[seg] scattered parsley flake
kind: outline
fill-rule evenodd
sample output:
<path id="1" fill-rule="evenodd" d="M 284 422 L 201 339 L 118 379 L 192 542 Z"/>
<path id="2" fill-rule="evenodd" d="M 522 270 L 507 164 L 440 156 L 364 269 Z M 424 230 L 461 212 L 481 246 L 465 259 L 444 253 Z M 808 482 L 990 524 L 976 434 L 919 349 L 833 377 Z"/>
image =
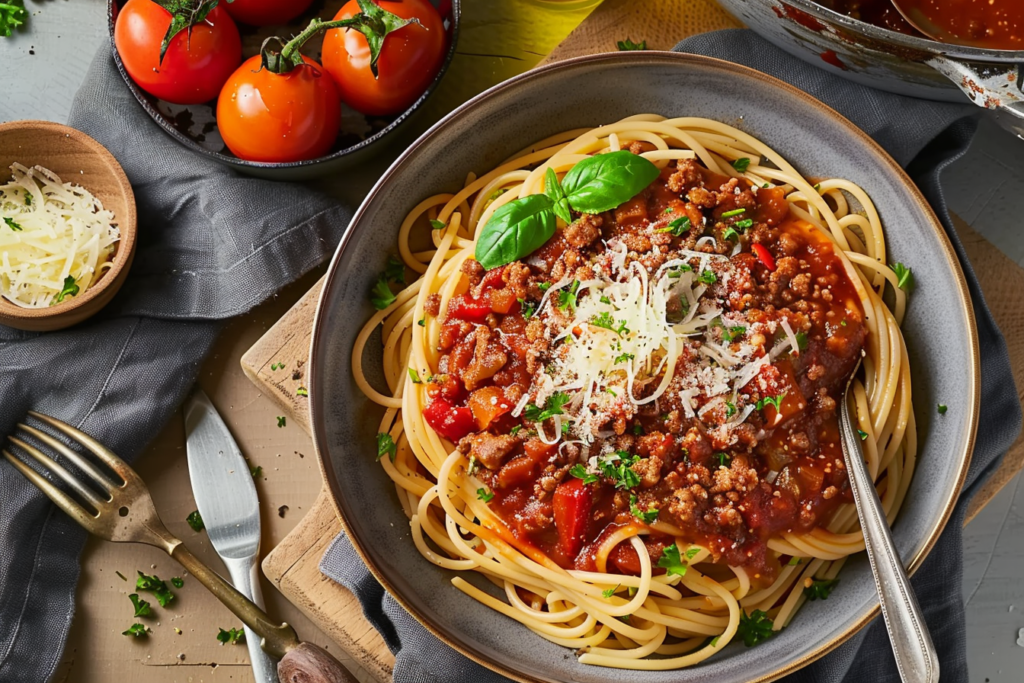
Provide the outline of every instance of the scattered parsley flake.
<path id="1" fill-rule="evenodd" d="M 132 603 L 134 608 L 134 617 L 139 618 L 153 615 L 150 603 L 148 601 L 141 599 L 137 593 L 133 593 L 128 596 Z"/>
<path id="2" fill-rule="evenodd" d="M 860 437 L 862 441 L 866 441 L 868 438 L 868 433 L 862 430 L 858 429 L 857 432 Z"/>
<path id="3" fill-rule="evenodd" d="M 6 217 L 6 215 L 3 219 L 7 226 L 13 231 L 23 231 L 23 227 L 12 219 L 14 218 Z"/>
<path id="4" fill-rule="evenodd" d="M 74 297 L 79 293 L 80 287 L 73 276 L 67 276 L 64 281 L 62 290 L 57 295 L 53 301 L 54 304 L 63 302 L 66 297 Z"/>
<path id="5" fill-rule="evenodd" d="M 741 230 L 745 230 L 753 226 L 753 219 L 746 218 L 735 222 L 733 226 Z"/>
<path id="6" fill-rule="evenodd" d="M 301 386 L 296 389 L 296 395 L 299 396 L 308 397 L 308 390 L 304 387 Z"/>
<path id="7" fill-rule="evenodd" d="M 219 632 L 216 637 L 219 642 L 223 644 L 246 644 L 244 629 L 238 629 L 232 628 L 229 630 L 225 630 L 219 627 Z"/>
<path id="8" fill-rule="evenodd" d="M 417 371 L 413 368 L 408 368 L 409 377 L 414 384 L 420 384 L 421 380 L 419 375 Z"/>
<path id="9" fill-rule="evenodd" d="M 422 318 L 416 322 L 421 327 L 425 327 L 425 320 L 426 319 Z"/>
<path id="10" fill-rule="evenodd" d="M 523 412 L 525 419 L 535 422 L 542 422 L 556 415 L 563 415 L 562 407 L 570 401 L 570 397 L 567 393 L 561 392 L 555 392 L 548 398 L 543 407 L 538 406 L 533 404 L 527 405 Z"/>
<path id="11" fill-rule="evenodd" d="M 673 236 L 680 237 L 691 229 L 692 225 L 689 217 L 683 216 L 672 221 L 664 228 L 658 229 L 657 232 L 662 233 L 671 233 Z"/>
<path id="12" fill-rule="evenodd" d="M 637 504 L 638 500 L 636 494 L 630 494 L 630 511 L 633 516 L 646 524 L 650 524 L 656 521 L 659 513 L 658 509 L 650 505 L 646 511 L 641 510 Z"/>
<path id="13" fill-rule="evenodd" d="M 278 428 L 282 428 L 286 426 L 286 417 L 284 416 L 277 416 L 276 421 L 277 419 L 277 424 Z"/>
<path id="14" fill-rule="evenodd" d="M 892 265 L 892 270 L 896 273 L 898 280 L 898 287 L 908 293 L 914 286 L 914 279 L 911 268 L 899 262 Z"/>
<path id="15" fill-rule="evenodd" d="M 435 219 L 431 219 L 429 222 L 433 230 L 442 230 L 446 227 L 445 223 L 439 220 Z"/>
<path id="16" fill-rule="evenodd" d="M 584 484 L 589 484 L 597 482 L 599 478 L 596 474 L 587 471 L 586 467 L 583 465 L 578 463 L 570 467 L 569 474 L 574 477 L 582 480 Z"/>
<path id="17" fill-rule="evenodd" d="M 814 601 L 820 599 L 824 600 L 828 598 L 830 594 L 839 582 L 837 577 L 832 579 L 814 579 L 811 585 L 804 588 L 804 594 L 809 600 Z"/>
<path id="18" fill-rule="evenodd" d="M 717 328 L 721 330 L 722 336 L 727 342 L 732 342 L 739 338 L 746 332 L 746 327 L 742 326 L 736 326 L 726 327 L 721 317 L 715 317 L 708 326 L 712 329 Z"/>
<path id="19" fill-rule="evenodd" d="M 393 255 L 389 255 L 388 258 L 385 269 L 385 275 L 390 280 L 401 284 L 405 284 L 405 267 L 404 263 Z"/>
<path id="20" fill-rule="evenodd" d="M 390 288 L 386 274 L 381 274 L 371 289 L 370 300 L 373 306 L 378 310 L 385 310 L 396 301 L 396 297 Z"/>
<path id="21" fill-rule="evenodd" d="M 947 412 L 948 408 L 946 405 L 942 404 L 938 404 L 937 409 L 938 414 L 943 415 Z"/>
<path id="22" fill-rule="evenodd" d="M 517 300 L 520 304 L 523 317 L 526 321 L 534 315 L 536 311 L 536 305 L 531 302 L 526 301 L 524 298 L 518 298 Z"/>
<path id="23" fill-rule="evenodd" d="M 795 336 L 797 341 L 798 347 L 800 351 L 806 350 L 808 346 L 808 337 L 805 332 L 801 331 L 796 333 Z"/>
<path id="24" fill-rule="evenodd" d="M 602 591 L 602 596 L 605 598 L 611 598 L 621 586 L 621 584 L 619 584 L 614 587 L 606 589 Z"/>
<path id="25" fill-rule="evenodd" d="M 176 588 L 182 588 L 184 584 L 184 580 L 180 577 L 172 577 L 171 584 Z"/>
<path id="26" fill-rule="evenodd" d="M 481 487 L 477 489 L 477 495 L 478 499 L 486 503 L 490 502 L 494 497 L 495 494 L 486 490 L 486 489 Z"/>
<path id="27" fill-rule="evenodd" d="M 140 623 L 133 623 L 126 631 L 122 632 L 122 635 L 127 636 L 132 636 L 136 638 L 147 637 L 149 630 L 146 626 Z"/>
<path id="28" fill-rule="evenodd" d="M 661 556 L 658 561 L 657 566 L 661 568 L 665 568 L 668 576 L 676 575 L 681 577 L 685 576 L 688 566 L 681 557 L 676 542 L 671 545 L 665 547 Z"/>
<path id="29" fill-rule="evenodd" d="M 161 607 L 165 607 L 176 598 L 173 593 L 164 581 L 160 580 L 156 575 L 150 576 L 146 575 L 142 572 L 138 570 L 138 577 L 136 581 L 136 587 L 139 591 L 152 593 Z"/>
<path id="30" fill-rule="evenodd" d="M 721 636 L 715 636 L 710 642 L 710 647 L 716 647 L 719 641 Z"/>
<path id="31" fill-rule="evenodd" d="M 720 452 L 714 455 L 719 461 L 719 467 L 728 467 L 731 463 L 731 458 L 726 452 Z"/>
<path id="32" fill-rule="evenodd" d="M 558 292 L 558 308 L 563 311 L 569 310 L 574 312 L 577 304 L 577 294 L 580 284 L 579 280 L 574 280 L 567 289 L 563 289 Z"/>
<path id="33" fill-rule="evenodd" d="M 731 162 L 733 168 L 740 173 L 746 172 L 751 162 L 750 158 L 743 157 L 735 160 Z"/>
<path id="34" fill-rule="evenodd" d="M 123 581 L 127 582 L 128 579 L 122 574 L 118 571 L 115 571 L 115 574 Z"/>
<path id="35" fill-rule="evenodd" d="M 773 406 L 777 411 L 781 411 L 781 405 L 787 394 L 785 393 L 772 397 L 767 396 L 762 398 L 754 405 L 757 410 L 762 410 L 769 405 Z"/>
<path id="36" fill-rule="evenodd" d="M 717 276 L 715 272 L 711 270 L 705 270 L 700 273 L 697 279 L 701 283 L 709 285 L 716 283 L 718 280 Z"/>
<path id="37" fill-rule="evenodd" d="M 193 530 L 198 533 L 205 529 L 205 524 L 198 510 L 195 510 L 187 516 L 186 521 Z"/>
<path id="38" fill-rule="evenodd" d="M 745 611 L 741 611 L 741 615 L 739 627 L 737 631 L 737 636 L 741 637 L 746 646 L 750 647 L 766 640 L 774 635 L 773 626 L 773 621 L 761 610 L 755 610 L 748 615 Z"/>
<path id="39" fill-rule="evenodd" d="M 648 49 L 646 40 L 643 40 L 638 43 L 634 43 L 631 39 L 628 38 L 621 41 L 617 41 L 616 45 L 619 51 L 640 51 Z"/>
<path id="40" fill-rule="evenodd" d="M 614 363 L 617 364 L 622 362 L 626 362 L 635 358 L 634 354 L 628 353 L 624 353 L 614 358 Z"/>
<path id="41" fill-rule="evenodd" d="M 282 362 L 278 362 L 271 365 L 271 369 L 272 371 L 276 371 L 285 367 L 285 364 Z"/>
<path id="42" fill-rule="evenodd" d="M 389 433 L 379 433 L 376 435 L 377 445 L 377 454 L 376 461 L 380 461 L 384 455 L 388 455 L 391 462 L 394 462 L 397 452 L 397 446 Z"/>

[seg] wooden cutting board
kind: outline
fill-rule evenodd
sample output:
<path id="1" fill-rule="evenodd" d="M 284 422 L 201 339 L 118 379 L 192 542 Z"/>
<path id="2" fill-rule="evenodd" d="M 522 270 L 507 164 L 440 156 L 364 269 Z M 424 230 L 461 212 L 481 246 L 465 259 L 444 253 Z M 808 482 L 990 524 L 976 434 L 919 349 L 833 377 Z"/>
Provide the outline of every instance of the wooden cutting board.
<path id="1" fill-rule="evenodd" d="M 365 619 L 358 601 L 346 589 L 323 576 L 319 570 L 320 559 L 341 528 L 329 495 L 324 489 L 302 522 L 267 556 L 262 565 L 266 576 L 361 666 L 360 680 L 390 682 L 395 660 L 378 634 Z M 739 25 L 712 0 L 606 0 L 544 60 L 549 61 L 614 50 L 616 41 L 628 37 L 635 41 L 646 40 L 650 49 L 669 49 L 685 36 Z M 305 383 L 301 370 L 309 351 L 313 316 L 323 281 L 315 286 L 242 357 L 243 370 L 262 391 L 277 401 L 291 420 L 309 430 L 308 401 L 295 392 Z M 1007 337 L 1016 386 L 1024 388 L 1024 297 L 1024 271 L 955 215 L 954 220 L 994 316 Z M 973 501 L 967 519 L 971 518 L 1024 466 L 1024 439 L 1017 440 L 1000 468 Z M 300 368 L 291 375 L 270 369 L 273 364 L 282 362 L 289 368 Z"/>

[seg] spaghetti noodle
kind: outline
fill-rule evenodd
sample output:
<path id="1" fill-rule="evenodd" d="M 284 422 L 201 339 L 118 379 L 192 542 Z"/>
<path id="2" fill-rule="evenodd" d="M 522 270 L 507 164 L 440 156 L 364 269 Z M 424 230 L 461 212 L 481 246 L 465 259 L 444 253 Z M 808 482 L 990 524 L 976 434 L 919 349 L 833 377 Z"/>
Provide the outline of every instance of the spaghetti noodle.
<path id="1" fill-rule="evenodd" d="M 458 193 L 432 196 L 415 207 L 398 231 L 401 262 L 420 277 L 393 295 L 382 279 L 377 312 L 359 332 L 352 361 L 356 381 L 368 397 L 386 409 L 378 435 L 378 459 L 396 486 L 419 552 L 438 567 L 479 573 L 498 589 L 489 593 L 458 575 L 455 587 L 554 643 L 579 650 L 581 664 L 662 671 L 697 664 L 738 638 L 751 646 L 785 626 L 806 600 L 827 598 L 847 557 L 865 548 L 848 487 L 837 427 L 836 402 L 861 355 L 865 371 L 851 389 L 866 459 L 890 521 L 902 505 L 915 465 L 916 441 L 907 353 L 899 326 L 905 310 L 904 275 L 886 264 L 884 233 L 877 213 L 865 191 L 841 178 L 812 183 L 764 143 L 737 129 L 713 120 L 637 115 L 598 129 L 571 131 L 539 142 L 481 177 L 471 175 Z M 386 393 L 371 387 L 362 369 L 365 345 L 380 327 Z M 618 197 L 613 208 L 587 211 L 603 198 Z M 412 246 L 426 232 L 432 240 L 428 250 Z"/>

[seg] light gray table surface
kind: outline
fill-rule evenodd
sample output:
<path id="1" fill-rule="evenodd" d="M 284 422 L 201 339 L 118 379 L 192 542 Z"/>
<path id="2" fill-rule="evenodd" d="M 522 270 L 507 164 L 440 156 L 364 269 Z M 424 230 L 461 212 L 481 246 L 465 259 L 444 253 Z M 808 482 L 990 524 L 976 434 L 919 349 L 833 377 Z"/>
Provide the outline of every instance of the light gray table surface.
<path id="1" fill-rule="evenodd" d="M 969 669 L 972 683 L 1020 683 L 1024 678 L 1024 492 L 1018 474 L 965 529 L 963 594 L 966 602 Z M 0 41 L 0 64 L 7 75 L 0 96 L 0 122 L 21 119 L 39 119 L 66 122 L 74 95 L 96 50 L 106 46 L 105 0 L 28 0 L 30 30 Z M 1019 265 L 1024 265 L 1024 144 L 990 124 L 984 122 L 967 155 L 944 173 L 943 182 L 950 208 Z M 1002 170 L 998 184 L 987 181 L 994 166 Z"/>

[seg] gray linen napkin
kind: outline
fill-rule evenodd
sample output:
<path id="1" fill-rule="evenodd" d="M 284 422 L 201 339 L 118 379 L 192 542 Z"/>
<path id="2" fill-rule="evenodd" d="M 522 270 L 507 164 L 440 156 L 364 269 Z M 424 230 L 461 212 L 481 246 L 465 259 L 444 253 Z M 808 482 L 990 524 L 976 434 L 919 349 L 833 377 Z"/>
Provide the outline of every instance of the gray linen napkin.
<path id="1" fill-rule="evenodd" d="M 692 37 L 680 43 L 674 50 L 711 56 L 750 66 L 801 88 L 845 115 L 882 145 L 911 174 L 932 205 L 955 246 L 968 279 L 978 325 L 982 363 L 982 409 L 977 441 L 964 491 L 942 536 L 913 581 L 940 656 L 943 681 L 967 681 L 964 611 L 961 595 L 962 553 L 961 533 L 967 503 L 982 481 L 991 473 L 1020 430 L 1022 414 L 1013 383 L 1005 380 L 1011 373 L 1003 337 L 993 320 L 950 221 L 939 182 L 941 171 L 965 151 L 976 126 L 974 105 L 940 104 L 907 98 L 862 87 L 805 64 L 747 30 L 728 30 Z M 321 572 L 349 588 L 361 600 L 366 617 L 377 628 L 396 657 L 395 683 L 457 682 L 496 683 L 508 680 L 465 658 L 432 635 L 399 606 L 370 575 L 342 533 L 322 557 Z M 900 681 L 883 623 L 878 619 L 833 653 L 784 679 L 792 683 L 833 682 L 895 682 Z"/>
<path id="2" fill-rule="evenodd" d="M 74 102 L 69 123 L 103 143 L 120 162 L 134 188 L 138 208 L 139 240 L 132 270 L 121 292 L 99 316 L 74 328 L 50 334 L 24 333 L 0 325 L 0 437 L 10 434 L 29 409 L 53 415 L 92 434 L 130 462 L 167 421 L 188 390 L 225 319 L 247 311 L 330 256 L 351 218 L 351 209 L 303 187 L 247 178 L 186 150 L 157 127 L 130 94 L 105 47 L 99 51 Z M 37 683 L 50 679 L 59 660 L 73 615 L 80 554 L 87 534 L 55 507 L 4 460 L 0 459 L 0 682 Z"/>

